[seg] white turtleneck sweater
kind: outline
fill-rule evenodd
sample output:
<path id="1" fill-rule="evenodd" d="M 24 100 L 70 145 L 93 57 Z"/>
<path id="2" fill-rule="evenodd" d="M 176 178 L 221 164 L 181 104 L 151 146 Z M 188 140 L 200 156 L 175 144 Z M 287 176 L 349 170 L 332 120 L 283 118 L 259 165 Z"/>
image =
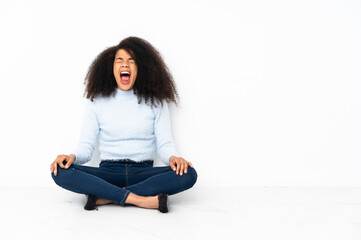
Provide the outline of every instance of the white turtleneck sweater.
<path id="1" fill-rule="evenodd" d="M 166 102 L 163 102 L 163 106 L 159 105 L 152 108 L 149 104 L 145 104 L 143 100 L 139 105 L 138 100 L 133 90 L 125 91 L 116 89 L 116 94 L 108 97 L 95 97 L 93 102 L 87 99 L 83 123 L 80 136 L 80 140 L 73 153 L 76 157 L 74 164 L 84 164 L 90 160 L 96 145 L 99 137 L 100 160 L 112 160 L 129 159 L 135 161 L 154 160 L 156 147 L 160 159 L 168 166 L 171 155 L 178 156 L 172 136 L 170 123 L 168 106 Z"/>

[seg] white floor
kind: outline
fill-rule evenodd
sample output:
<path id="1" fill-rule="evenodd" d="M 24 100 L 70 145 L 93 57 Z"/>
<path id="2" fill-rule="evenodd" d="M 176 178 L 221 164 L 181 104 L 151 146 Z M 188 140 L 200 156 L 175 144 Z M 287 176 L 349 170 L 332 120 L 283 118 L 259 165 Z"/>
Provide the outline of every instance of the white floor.
<path id="1" fill-rule="evenodd" d="M 192 190 L 169 197 L 169 213 L 162 214 L 155 210 L 142 209 L 132 206 L 122 207 L 115 205 L 100 206 L 98 211 L 84 211 L 83 206 L 86 199 L 84 195 L 75 194 L 55 186 L 51 188 L 1 188 L 0 239 L 103 239 L 147 239 L 253 239 L 284 239 L 291 240 L 304 239 L 331 240 L 335 239 L 344 240 L 361 240 L 361 188 L 203 188 L 195 186 Z"/>

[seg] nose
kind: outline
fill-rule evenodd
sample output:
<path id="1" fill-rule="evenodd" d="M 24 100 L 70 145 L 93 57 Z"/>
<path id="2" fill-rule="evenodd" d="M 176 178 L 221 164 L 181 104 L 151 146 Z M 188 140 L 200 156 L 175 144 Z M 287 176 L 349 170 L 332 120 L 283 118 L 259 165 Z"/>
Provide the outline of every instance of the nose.
<path id="1" fill-rule="evenodd" d="M 128 64 L 127 63 L 123 63 L 122 62 L 121 67 L 127 68 L 128 66 Z"/>

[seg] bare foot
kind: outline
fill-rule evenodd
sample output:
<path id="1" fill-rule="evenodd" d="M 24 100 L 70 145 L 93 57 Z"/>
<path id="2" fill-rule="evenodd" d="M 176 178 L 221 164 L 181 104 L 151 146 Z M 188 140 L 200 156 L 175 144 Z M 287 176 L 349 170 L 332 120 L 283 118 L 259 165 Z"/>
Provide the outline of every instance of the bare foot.
<path id="1" fill-rule="evenodd" d="M 111 203 L 113 203 L 113 201 L 101 198 L 97 198 L 96 203 L 97 206 L 101 205 L 105 205 Z"/>
<path id="2" fill-rule="evenodd" d="M 157 209 L 159 204 L 158 196 L 152 196 L 148 197 L 144 197 L 143 201 L 140 202 L 138 206 L 140 207 L 147 208 Z"/>
<path id="3" fill-rule="evenodd" d="M 158 196 L 157 195 L 155 196 L 146 197 L 135 195 L 137 194 L 130 193 L 126 201 L 126 203 L 132 204 L 138 206 L 138 207 L 147 208 L 157 209 L 159 204 Z"/>

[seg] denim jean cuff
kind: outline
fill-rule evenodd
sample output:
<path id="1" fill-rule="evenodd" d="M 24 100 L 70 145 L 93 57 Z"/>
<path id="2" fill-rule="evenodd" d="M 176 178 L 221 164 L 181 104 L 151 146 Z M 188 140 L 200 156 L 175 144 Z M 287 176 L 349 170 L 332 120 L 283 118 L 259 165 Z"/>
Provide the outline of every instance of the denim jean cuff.
<path id="1" fill-rule="evenodd" d="M 131 191 L 127 190 L 123 198 L 120 203 L 121 206 L 124 206 L 125 202 L 128 197 L 130 193 L 130 192 Z"/>

